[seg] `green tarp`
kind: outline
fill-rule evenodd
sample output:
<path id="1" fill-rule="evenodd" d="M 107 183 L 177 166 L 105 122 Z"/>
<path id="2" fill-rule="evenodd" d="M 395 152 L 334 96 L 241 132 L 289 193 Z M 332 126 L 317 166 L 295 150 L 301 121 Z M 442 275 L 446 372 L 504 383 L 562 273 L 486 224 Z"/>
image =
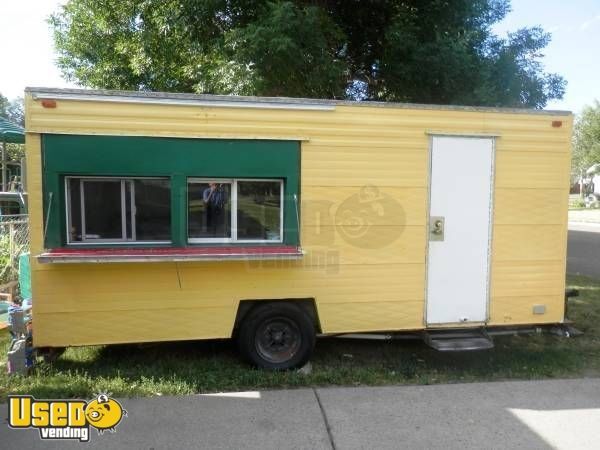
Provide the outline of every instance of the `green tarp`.
<path id="1" fill-rule="evenodd" d="M 29 253 L 24 253 L 19 256 L 19 284 L 21 296 L 23 299 L 27 298 L 31 298 L 31 271 L 30 266 Z"/>
<path id="2" fill-rule="evenodd" d="M 0 143 L 6 142 L 7 143 L 17 143 L 21 144 L 25 142 L 24 129 L 17 125 L 10 122 L 4 118 L 0 116 Z"/>

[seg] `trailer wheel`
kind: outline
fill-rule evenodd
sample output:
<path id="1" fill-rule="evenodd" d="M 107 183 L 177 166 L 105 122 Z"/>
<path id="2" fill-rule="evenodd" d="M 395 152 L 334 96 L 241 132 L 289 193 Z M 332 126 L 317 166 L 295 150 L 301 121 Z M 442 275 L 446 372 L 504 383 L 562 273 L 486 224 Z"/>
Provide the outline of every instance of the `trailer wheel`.
<path id="1" fill-rule="evenodd" d="M 316 337 L 314 324 L 308 315 L 298 306 L 288 303 L 269 303 L 258 306 L 248 313 L 241 323 L 238 336 L 238 346 L 243 357 L 257 367 L 274 370 L 286 370 L 302 366 L 309 360 L 314 348 Z"/>

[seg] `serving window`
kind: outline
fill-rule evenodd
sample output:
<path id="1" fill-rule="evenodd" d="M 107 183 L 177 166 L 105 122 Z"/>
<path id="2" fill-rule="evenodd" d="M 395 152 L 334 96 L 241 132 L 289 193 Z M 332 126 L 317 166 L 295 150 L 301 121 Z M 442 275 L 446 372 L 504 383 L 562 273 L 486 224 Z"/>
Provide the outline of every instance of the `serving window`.
<path id="1" fill-rule="evenodd" d="M 169 243 L 171 239 L 171 196 L 169 179 L 165 178 L 78 177 L 65 177 L 67 207 L 67 244 L 117 243 Z"/>
<path id="2" fill-rule="evenodd" d="M 169 260 L 248 258 L 296 257 L 300 247 L 300 144 L 296 141 L 244 139 L 170 138 L 142 136 L 118 136 L 43 134 L 42 227 L 44 249 L 53 254 L 63 252 L 69 261 L 75 260 L 74 252 L 86 261 L 115 260 Z"/>
<path id="3" fill-rule="evenodd" d="M 284 185 L 283 180 L 271 179 L 217 179 L 189 178 L 188 183 L 188 243 L 243 243 L 248 242 L 279 243 L 283 242 L 283 219 Z"/>

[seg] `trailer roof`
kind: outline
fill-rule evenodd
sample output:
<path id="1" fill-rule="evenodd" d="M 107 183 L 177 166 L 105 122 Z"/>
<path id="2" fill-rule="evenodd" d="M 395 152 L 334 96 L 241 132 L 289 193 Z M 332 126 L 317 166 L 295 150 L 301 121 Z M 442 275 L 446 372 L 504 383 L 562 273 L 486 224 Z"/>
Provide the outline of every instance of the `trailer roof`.
<path id="1" fill-rule="evenodd" d="M 25 92 L 31 94 L 34 99 L 59 99 L 79 101 L 95 101 L 104 102 L 170 104 L 251 108 L 286 109 L 317 110 L 333 110 L 337 105 L 363 107 L 376 107 L 406 109 L 469 111 L 485 112 L 568 116 L 572 115 L 572 111 L 556 110 L 541 110 L 522 108 L 512 108 L 448 105 L 423 104 L 388 102 L 335 100 L 310 99 L 304 98 L 273 97 L 239 96 L 156 92 L 108 90 L 74 89 L 35 87 L 26 87 Z"/>

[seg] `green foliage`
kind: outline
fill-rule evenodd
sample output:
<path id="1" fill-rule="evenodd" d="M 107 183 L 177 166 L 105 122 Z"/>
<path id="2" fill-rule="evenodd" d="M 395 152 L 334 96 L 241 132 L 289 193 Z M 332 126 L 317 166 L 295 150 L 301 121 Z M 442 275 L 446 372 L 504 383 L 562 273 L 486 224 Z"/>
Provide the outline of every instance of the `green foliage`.
<path id="1" fill-rule="evenodd" d="M 7 143 L 6 146 L 6 155 L 7 161 L 13 161 L 18 162 L 25 157 L 25 144 Z"/>
<path id="2" fill-rule="evenodd" d="M 11 122 L 16 124 L 24 128 L 24 111 L 23 98 L 19 97 L 14 99 L 10 101 L 0 93 L 0 117 L 3 117 L 7 119 Z"/>
<path id="3" fill-rule="evenodd" d="M 583 172 L 594 164 L 600 163 L 600 103 L 597 99 L 592 106 L 585 107 L 575 122 L 574 133 L 574 143 L 572 159 L 572 171 L 574 176 L 580 176 Z"/>
<path id="4" fill-rule="evenodd" d="M 543 50 L 551 36 L 538 27 L 522 29 L 501 38 L 491 33 L 491 26 L 501 20 L 510 10 L 509 0 L 455 0 L 450 8 L 448 0 L 165 0 L 70 0 L 51 18 L 60 69 L 68 79 L 89 87 L 139 90 L 190 91 L 210 93 L 315 97 L 522 107 L 544 107 L 549 100 L 563 97 L 565 82 L 559 75 L 545 73 L 540 62 Z"/>
<path id="5" fill-rule="evenodd" d="M 0 285 L 11 281 L 12 272 L 11 268 L 10 247 L 8 234 L 2 233 L 0 236 Z"/>
<path id="6" fill-rule="evenodd" d="M 5 97 L 0 93 L 0 116 L 3 117 L 8 118 L 8 109 L 10 105 L 10 104 L 7 98 Z"/>
<path id="7" fill-rule="evenodd" d="M 268 4 L 264 13 L 259 16 L 257 21 L 249 24 L 245 27 L 233 30 L 227 35 L 227 42 L 232 57 L 238 60 L 251 71 L 250 76 L 254 78 L 253 88 L 261 95 L 303 97 L 339 98 L 345 96 L 346 72 L 346 63 L 331 50 L 339 48 L 343 45 L 343 33 L 333 21 L 322 9 L 312 6 L 302 8 L 290 2 Z"/>
<path id="8" fill-rule="evenodd" d="M 3 117 L 14 123 L 24 127 L 24 113 L 23 98 L 17 98 L 10 101 L 0 93 L 0 117 Z M 6 153 L 6 157 L 8 161 L 18 161 L 25 156 L 25 146 L 21 144 L 6 143 L 7 152 Z"/>

